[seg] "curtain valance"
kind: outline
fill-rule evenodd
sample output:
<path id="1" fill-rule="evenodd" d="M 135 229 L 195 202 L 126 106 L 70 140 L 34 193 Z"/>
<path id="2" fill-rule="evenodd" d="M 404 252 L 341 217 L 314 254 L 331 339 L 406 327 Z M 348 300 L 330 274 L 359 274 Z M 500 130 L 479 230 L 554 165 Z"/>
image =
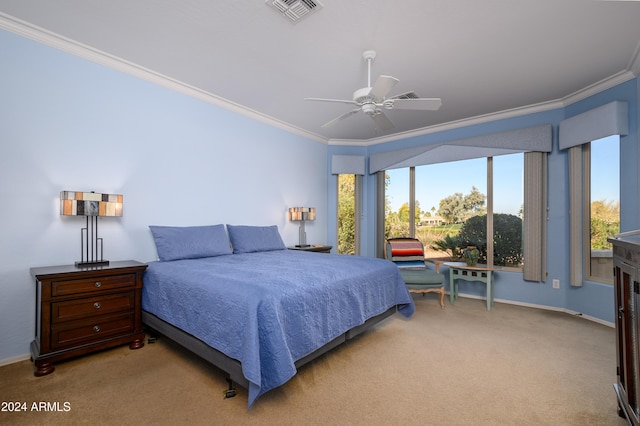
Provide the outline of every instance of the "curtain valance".
<path id="1" fill-rule="evenodd" d="M 332 155 L 331 166 L 331 174 L 348 174 L 365 175 L 365 157 L 357 155 Z"/>
<path id="2" fill-rule="evenodd" d="M 564 149 L 583 144 L 609 136 L 616 135 L 626 136 L 629 132 L 628 117 L 628 104 L 624 101 L 615 101 L 564 120 L 560 122 L 559 131 L 559 148 Z"/>
<path id="3" fill-rule="evenodd" d="M 552 152 L 552 128 L 550 124 L 546 124 L 520 129 L 479 136 L 423 146 L 381 153 L 371 155 L 369 173 L 374 173 L 381 170 L 385 170 L 477 158 L 482 158 L 522 152 Z"/>

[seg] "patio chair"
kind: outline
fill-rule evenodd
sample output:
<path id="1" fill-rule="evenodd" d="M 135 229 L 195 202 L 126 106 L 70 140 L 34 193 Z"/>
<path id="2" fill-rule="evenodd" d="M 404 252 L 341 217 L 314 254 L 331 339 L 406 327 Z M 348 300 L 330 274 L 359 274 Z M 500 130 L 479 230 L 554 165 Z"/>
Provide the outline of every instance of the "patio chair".
<path id="1" fill-rule="evenodd" d="M 425 263 L 424 252 L 424 246 L 418 239 L 412 238 L 394 238 L 387 240 L 385 251 L 385 257 L 397 265 L 400 273 L 410 293 L 420 293 L 424 295 L 429 292 L 436 292 L 440 293 L 440 304 L 442 309 L 444 309 L 444 303 L 445 291 L 444 287 L 445 277 L 443 274 L 428 269 Z"/>

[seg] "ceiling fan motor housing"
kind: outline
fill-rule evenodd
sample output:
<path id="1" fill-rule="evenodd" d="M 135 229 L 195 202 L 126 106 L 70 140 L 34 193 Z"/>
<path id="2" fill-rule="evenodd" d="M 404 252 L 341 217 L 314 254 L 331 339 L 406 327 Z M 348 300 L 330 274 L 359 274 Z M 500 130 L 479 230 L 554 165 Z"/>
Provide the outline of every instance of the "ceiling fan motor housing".
<path id="1" fill-rule="evenodd" d="M 377 100 L 375 96 L 370 95 L 372 87 L 363 88 L 356 90 L 353 94 L 353 101 L 359 104 L 374 104 Z"/>

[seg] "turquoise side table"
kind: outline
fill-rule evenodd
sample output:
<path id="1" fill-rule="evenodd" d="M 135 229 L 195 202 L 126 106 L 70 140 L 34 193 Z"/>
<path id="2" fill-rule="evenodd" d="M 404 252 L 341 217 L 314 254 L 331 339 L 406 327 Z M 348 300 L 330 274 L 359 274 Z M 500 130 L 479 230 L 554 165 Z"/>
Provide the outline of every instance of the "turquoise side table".
<path id="1" fill-rule="evenodd" d="M 449 267 L 450 291 L 450 303 L 453 304 L 454 300 L 458 298 L 458 288 L 459 280 L 472 281 L 476 281 L 485 283 L 487 288 L 486 293 L 487 310 L 490 310 L 493 303 L 493 283 L 492 276 L 493 272 L 500 268 L 481 266 L 469 266 L 464 262 L 445 262 L 444 265 Z"/>

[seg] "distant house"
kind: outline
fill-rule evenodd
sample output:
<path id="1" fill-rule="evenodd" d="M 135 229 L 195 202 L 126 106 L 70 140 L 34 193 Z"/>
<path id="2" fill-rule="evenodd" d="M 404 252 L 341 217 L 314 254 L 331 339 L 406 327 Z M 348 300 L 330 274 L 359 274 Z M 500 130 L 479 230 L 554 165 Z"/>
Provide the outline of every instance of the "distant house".
<path id="1" fill-rule="evenodd" d="M 439 226 L 445 223 L 445 221 L 442 217 L 438 216 L 424 216 L 418 224 L 420 226 Z"/>

